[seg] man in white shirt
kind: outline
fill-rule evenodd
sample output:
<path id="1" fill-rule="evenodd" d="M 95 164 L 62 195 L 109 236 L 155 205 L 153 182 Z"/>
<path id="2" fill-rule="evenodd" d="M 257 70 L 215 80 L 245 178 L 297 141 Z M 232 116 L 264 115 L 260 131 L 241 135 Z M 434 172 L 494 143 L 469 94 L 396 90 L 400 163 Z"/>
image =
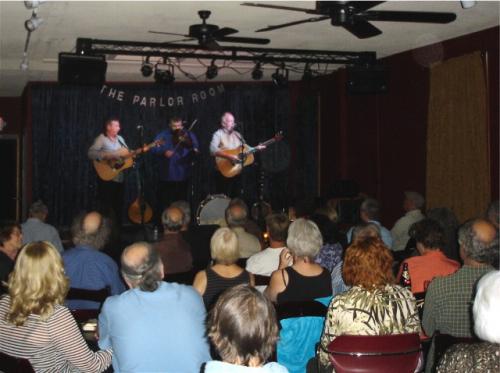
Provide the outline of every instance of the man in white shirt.
<path id="1" fill-rule="evenodd" d="M 290 223 L 288 217 L 284 214 L 271 214 L 267 216 L 266 221 L 267 230 L 269 237 L 269 247 L 264 250 L 249 257 L 246 264 L 246 270 L 251 273 L 266 276 L 270 276 L 272 272 L 278 269 L 280 255 L 282 251 L 286 246 L 286 242 L 288 229 Z M 265 286 L 256 286 L 257 290 L 264 291 Z"/>
<path id="2" fill-rule="evenodd" d="M 29 209 L 29 218 L 22 225 L 23 240 L 23 245 L 35 241 L 47 241 L 53 244 L 60 253 L 62 253 L 64 249 L 58 232 L 56 228 L 49 224 L 45 223 L 45 221 L 48 215 L 48 208 L 40 199 L 31 205 Z"/>
<path id="3" fill-rule="evenodd" d="M 406 214 L 397 221 L 391 231 L 391 233 L 393 240 L 393 244 L 392 251 L 400 251 L 404 250 L 410 237 L 409 236 L 409 228 L 415 223 L 425 218 L 424 214 L 421 211 L 425 202 L 424 197 L 418 193 L 413 191 L 404 191 L 405 198 L 403 204 L 403 208 Z"/>

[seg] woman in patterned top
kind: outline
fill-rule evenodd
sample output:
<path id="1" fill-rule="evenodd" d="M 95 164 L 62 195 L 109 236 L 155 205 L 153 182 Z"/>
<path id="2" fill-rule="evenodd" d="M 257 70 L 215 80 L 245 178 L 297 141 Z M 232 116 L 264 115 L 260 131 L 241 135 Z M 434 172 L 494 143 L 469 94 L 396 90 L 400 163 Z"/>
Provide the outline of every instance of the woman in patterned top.
<path id="1" fill-rule="evenodd" d="M 92 352 L 85 342 L 76 322 L 68 309 L 62 305 L 69 287 L 69 282 L 64 273 L 63 263 L 60 255 L 54 246 L 45 241 L 27 244 L 18 255 L 14 270 L 9 276 L 8 289 L 9 294 L 0 299 L 0 351 L 12 356 L 28 359 L 36 372 L 102 372 L 110 365 L 112 355 L 111 350 Z"/>
<path id="2" fill-rule="evenodd" d="M 381 335 L 415 333 L 420 332 L 420 325 L 415 299 L 410 291 L 395 284 L 392 268 L 393 258 L 389 250 L 379 238 L 369 238 L 352 244 L 346 251 L 343 269 L 343 276 L 346 284 L 353 286 L 350 290 L 335 297 L 329 307 L 321 340 L 321 344 L 319 352 L 320 363 L 325 371 L 331 371 L 327 350 L 327 346 L 336 337 L 342 335 Z"/>

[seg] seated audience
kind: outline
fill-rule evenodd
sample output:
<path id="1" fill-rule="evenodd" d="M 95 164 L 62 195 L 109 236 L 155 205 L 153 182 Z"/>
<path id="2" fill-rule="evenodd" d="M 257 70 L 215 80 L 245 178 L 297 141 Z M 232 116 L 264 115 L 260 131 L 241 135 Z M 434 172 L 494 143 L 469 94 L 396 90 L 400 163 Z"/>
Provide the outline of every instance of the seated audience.
<path id="1" fill-rule="evenodd" d="M 414 294 L 424 292 L 426 288 L 433 278 L 440 276 L 446 276 L 455 272 L 460 268 L 460 263 L 448 258 L 443 254 L 442 249 L 445 245 L 444 236 L 444 232 L 439 223 L 431 219 L 424 219 L 414 224 L 411 229 L 412 236 L 416 242 L 416 248 L 420 255 L 406 259 L 401 265 L 397 279 L 398 283 L 401 278 L 403 265 L 407 262 L 411 283 L 411 290 Z"/>
<path id="2" fill-rule="evenodd" d="M 159 252 L 164 268 L 164 272 L 166 275 L 191 271 L 193 261 L 189 244 L 184 240 L 180 232 L 183 225 L 184 216 L 182 210 L 176 207 L 168 207 L 163 213 L 161 218 L 164 228 L 164 234 L 160 241 L 154 243 L 154 248 Z"/>
<path id="3" fill-rule="evenodd" d="M 425 218 L 422 212 L 425 201 L 422 195 L 413 191 L 404 191 L 405 198 L 403 202 L 403 208 L 405 212 L 404 216 L 398 219 L 391 230 L 391 234 L 393 239 L 393 245 L 392 250 L 396 252 L 405 250 L 407 244 L 410 238 L 409 233 L 410 227 L 415 223 Z"/>
<path id="4" fill-rule="evenodd" d="M 38 200 L 31 205 L 29 209 L 29 218 L 22 224 L 23 240 L 23 244 L 35 241 L 47 241 L 53 244 L 61 254 L 64 250 L 59 234 L 55 227 L 45 222 L 48 215 L 48 208 L 42 201 Z"/>
<path id="5" fill-rule="evenodd" d="M 99 347 L 113 349 L 113 368 L 117 372 L 198 372 L 202 363 L 210 359 L 208 344 L 205 337 L 205 321 L 206 313 L 201 297 L 189 286 L 161 281 L 164 276 L 162 261 L 157 251 L 148 243 L 140 242 L 127 247 L 122 253 L 121 264 L 122 274 L 130 290 L 119 295 L 110 297 L 105 301 L 99 319 Z"/>
<path id="6" fill-rule="evenodd" d="M 248 233 L 245 229 L 245 227 L 248 222 L 246 205 L 241 204 L 239 198 L 236 202 L 232 201 L 225 211 L 225 219 L 228 227 L 232 229 L 236 234 L 238 238 L 238 249 L 240 258 L 247 258 L 261 250 L 261 244 L 258 238 L 254 234 Z"/>
<path id="7" fill-rule="evenodd" d="M 322 336 L 320 341 L 319 356 L 322 370 L 331 372 L 330 364 L 327 351 L 327 346 L 335 337 L 346 334 L 351 335 L 379 335 L 417 333 L 421 330 L 415 299 L 410 291 L 395 284 L 392 268 L 393 257 L 390 251 L 379 238 L 369 238 L 353 243 L 346 251 L 343 268 L 343 274 L 346 284 L 352 286 L 350 290 L 335 297 L 329 307 Z"/>
<path id="8" fill-rule="evenodd" d="M 321 234 L 315 223 L 309 220 L 303 218 L 299 218 L 292 223 L 289 228 L 287 242 L 287 248 L 282 250 L 280 257 L 280 261 L 278 270 L 273 272 L 268 286 L 265 291 L 266 296 L 273 302 L 282 303 L 294 301 L 306 301 L 318 298 L 328 297 L 332 294 L 330 273 L 324 268 L 314 262 L 314 259 L 317 255 L 323 243 Z"/>
<path id="9" fill-rule="evenodd" d="M 484 275 L 478 283 L 477 287 L 477 291 L 473 306 L 474 328 L 475 335 L 485 342 L 480 343 L 466 344 L 457 344 L 448 349 L 437 367 L 436 372 L 441 373 L 468 372 L 496 372 L 500 371 L 500 323 L 498 323 L 498 315 L 500 315 L 500 298 L 499 294 L 500 286 L 500 271 L 495 271 Z"/>
<path id="10" fill-rule="evenodd" d="M 208 373 L 251 372 L 274 373 L 287 373 L 287 369 L 275 362 L 266 363 L 274 350 L 278 337 L 278 326 L 274 308 L 270 301 L 258 291 L 247 285 L 239 285 L 224 292 L 219 298 L 210 314 L 208 322 L 208 335 L 223 361 L 208 361 L 203 372 Z"/>
<path id="11" fill-rule="evenodd" d="M 254 284 L 254 276 L 236 264 L 239 257 L 238 242 L 238 238 L 235 232 L 229 228 L 219 228 L 212 237 L 211 242 L 211 256 L 216 263 L 206 269 L 197 273 L 193 282 L 193 286 L 203 298 L 206 308 L 210 309 L 224 290 L 240 284 Z"/>
<path id="12" fill-rule="evenodd" d="M 17 255 L 22 246 L 22 238 L 21 227 L 17 224 L 9 224 L 11 225 L 6 225 L 0 228 L 0 294 L 7 292 L 3 284 L 8 281 L 8 276 L 13 269 Z"/>
<path id="13" fill-rule="evenodd" d="M 391 249 L 392 247 L 393 240 L 390 232 L 387 228 L 383 227 L 379 221 L 380 209 L 380 205 L 378 201 L 372 198 L 366 198 L 361 204 L 359 214 L 361 221 L 365 223 L 373 223 L 379 226 L 380 230 L 380 234 L 384 243 L 387 247 Z M 354 227 L 352 227 L 347 233 L 347 240 L 349 244 L 352 242 L 352 234 Z"/>
<path id="14" fill-rule="evenodd" d="M 249 257 L 246 263 L 246 270 L 251 273 L 266 276 L 270 276 L 272 272 L 278 269 L 280 253 L 286 246 L 287 233 L 290 222 L 285 214 L 271 214 L 266 217 L 266 225 L 269 238 L 269 247 L 264 250 Z M 259 286 L 257 287 L 260 291 L 264 291 L 265 286 Z"/>
<path id="15" fill-rule="evenodd" d="M 332 221 L 329 220 L 326 216 L 319 214 L 315 214 L 311 216 L 311 220 L 317 225 L 322 235 L 323 243 L 318 254 L 315 259 L 315 262 L 325 268 L 331 273 L 335 266 L 339 264 L 342 260 L 343 248 L 335 234 L 335 227 Z"/>
<path id="16" fill-rule="evenodd" d="M 459 225 L 458 219 L 452 210 L 443 206 L 442 208 L 434 208 L 427 210 L 426 214 L 427 218 L 432 219 L 436 221 L 440 224 L 444 231 L 445 239 L 445 247 L 441 248 L 446 257 L 458 261 L 460 260 L 460 258 L 457 237 L 457 233 Z"/>
<path id="17" fill-rule="evenodd" d="M 105 246 L 110 234 L 110 228 L 108 220 L 96 212 L 91 212 L 87 214 L 78 216 L 73 223 L 72 229 L 73 243 L 77 246 L 64 252 L 63 256 L 66 273 L 70 280 L 70 286 L 74 288 L 79 288 L 92 290 L 96 290 L 109 287 L 112 295 L 118 294 L 124 291 L 125 287 L 120 277 L 118 266 L 109 256 L 99 251 Z M 72 309 L 95 309 L 99 308 L 99 303 L 85 300 L 67 300 L 67 306 Z"/>
<path id="18" fill-rule="evenodd" d="M 56 248 L 47 242 L 34 242 L 26 245 L 19 254 L 14 270 L 11 275 L 8 284 L 9 295 L 3 297 L 0 301 L 0 351 L 9 355 L 29 360 L 35 371 L 40 372 L 102 372 L 110 365 L 112 353 L 110 349 L 96 352 L 91 351 L 85 341 L 71 313 L 63 304 L 68 288 L 68 280 L 65 275 L 62 260 Z"/>

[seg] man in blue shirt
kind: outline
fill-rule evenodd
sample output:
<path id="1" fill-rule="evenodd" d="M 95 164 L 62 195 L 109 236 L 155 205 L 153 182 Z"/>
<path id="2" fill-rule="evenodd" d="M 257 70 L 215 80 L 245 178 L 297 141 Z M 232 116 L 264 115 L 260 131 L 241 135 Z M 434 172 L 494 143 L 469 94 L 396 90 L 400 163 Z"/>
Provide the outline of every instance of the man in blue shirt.
<path id="1" fill-rule="evenodd" d="M 167 283 L 160 280 L 164 277 L 163 264 L 157 251 L 148 243 L 140 242 L 127 247 L 123 252 L 121 262 L 122 275 L 130 289 L 120 295 L 109 297 L 104 304 L 99 319 L 99 348 L 104 349 L 113 348 L 113 367 L 115 372 L 199 372 L 202 363 L 210 360 L 209 348 L 205 335 L 205 321 L 206 313 L 202 299 L 192 287 L 175 283 Z"/>
<path id="2" fill-rule="evenodd" d="M 119 294 L 125 290 L 124 282 L 121 279 L 118 267 L 111 257 L 99 251 L 105 246 L 110 234 L 110 230 L 109 221 L 100 214 L 96 212 L 91 212 L 87 214 L 77 217 L 72 226 L 73 242 L 77 245 L 73 248 L 64 252 L 62 256 L 64 261 L 65 271 L 70 280 L 70 287 L 94 290 L 101 289 L 105 287 L 109 287 L 111 294 Z M 98 302 L 82 300 L 68 300 L 66 303 L 70 309 L 96 309 L 100 307 Z"/>
<path id="3" fill-rule="evenodd" d="M 159 196 L 161 205 L 159 211 L 160 213 L 173 202 L 179 200 L 185 200 L 187 196 L 187 189 L 194 155 L 199 153 L 199 143 L 194 133 L 183 128 L 183 124 L 181 119 L 177 117 L 173 117 L 169 123 L 169 128 L 161 132 L 156 136 L 155 141 L 159 140 L 163 142 L 163 145 L 153 148 L 152 152 L 160 157 L 160 175 Z"/>

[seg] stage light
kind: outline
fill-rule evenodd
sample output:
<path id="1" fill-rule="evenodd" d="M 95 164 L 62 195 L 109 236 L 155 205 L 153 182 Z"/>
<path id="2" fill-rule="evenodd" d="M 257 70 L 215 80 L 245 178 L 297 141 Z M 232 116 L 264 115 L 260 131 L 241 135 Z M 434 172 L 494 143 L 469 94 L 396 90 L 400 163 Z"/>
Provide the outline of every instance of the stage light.
<path id="1" fill-rule="evenodd" d="M 142 74 L 144 77 L 148 77 L 152 75 L 153 73 L 154 66 L 149 61 L 149 55 L 143 63 L 140 70 Z"/>
<path id="2" fill-rule="evenodd" d="M 27 31 L 32 32 L 36 30 L 43 22 L 43 19 L 38 17 L 35 11 L 34 10 L 30 19 L 25 21 L 25 27 Z"/>
<path id="3" fill-rule="evenodd" d="M 47 0 L 33 0 L 31 1 L 24 1 L 24 4 L 27 9 L 34 9 L 38 7 Z"/>
<path id="4" fill-rule="evenodd" d="M 313 73 L 309 66 L 309 64 L 306 64 L 304 68 L 304 70 L 302 78 L 303 81 L 310 81 L 313 77 Z"/>
<path id="5" fill-rule="evenodd" d="M 211 64 L 207 69 L 206 74 L 206 78 L 210 80 L 215 78 L 218 74 L 218 68 L 215 64 L 215 59 L 214 61 L 213 59 Z"/>
<path id="6" fill-rule="evenodd" d="M 276 69 L 275 73 L 273 73 L 271 77 L 274 84 L 279 87 L 283 87 L 287 85 L 288 83 L 288 77 L 289 73 L 288 69 L 286 69 L 284 64 L 283 63 L 281 67 Z"/>
<path id="7" fill-rule="evenodd" d="M 261 69 L 261 62 L 257 63 L 252 71 L 252 79 L 254 80 L 258 80 L 262 79 L 263 75 L 263 71 Z"/>
<path id="8" fill-rule="evenodd" d="M 174 71 L 174 67 L 172 64 L 168 64 L 166 63 L 166 59 L 164 59 L 163 64 L 157 63 L 155 66 L 154 78 L 156 83 L 166 85 L 172 84 L 175 80 Z"/>

